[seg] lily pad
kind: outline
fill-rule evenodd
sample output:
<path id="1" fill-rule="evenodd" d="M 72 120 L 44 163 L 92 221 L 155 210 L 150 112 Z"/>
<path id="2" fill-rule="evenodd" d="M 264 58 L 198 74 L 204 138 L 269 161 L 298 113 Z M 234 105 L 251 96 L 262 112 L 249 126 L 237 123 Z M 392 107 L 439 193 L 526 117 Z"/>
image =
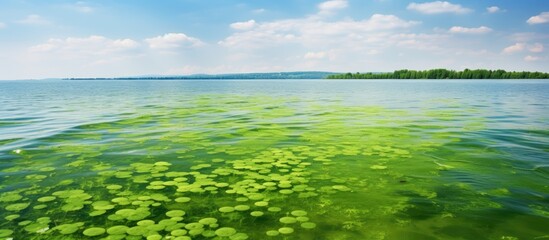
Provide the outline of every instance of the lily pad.
<path id="1" fill-rule="evenodd" d="M 135 226 L 127 229 L 126 233 L 129 235 L 136 236 L 140 236 L 148 232 L 147 228 L 144 226 Z"/>
<path id="2" fill-rule="evenodd" d="M 269 207 L 267 210 L 270 212 L 280 212 L 282 209 L 279 207 Z"/>
<path id="3" fill-rule="evenodd" d="M 9 193 L 4 193 L 0 195 L 0 202 L 14 202 L 19 200 L 23 198 L 24 197 L 19 194 L 14 192 L 7 192 Z"/>
<path id="4" fill-rule="evenodd" d="M 292 224 L 297 222 L 296 218 L 292 217 L 283 217 L 279 219 L 280 222 L 286 224 Z"/>
<path id="5" fill-rule="evenodd" d="M 305 222 L 301 224 L 301 227 L 307 229 L 312 229 L 316 227 L 316 224 L 311 222 Z"/>
<path id="6" fill-rule="evenodd" d="M 294 210 L 296 211 L 292 211 L 291 214 L 292 215 L 296 217 L 300 217 L 308 215 L 307 214 L 307 212 L 302 210 Z"/>
<path id="7" fill-rule="evenodd" d="M 219 221 L 215 218 L 204 218 L 200 220 L 199 219 L 199 223 L 206 225 L 216 224 Z"/>
<path id="8" fill-rule="evenodd" d="M 266 201 L 257 201 L 259 202 L 255 202 L 254 205 L 260 207 L 264 207 L 268 206 L 269 203 Z"/>
<path id="9" fill-rule="evenodd" d="M 187 197 L 179 197 L 174 200 L 175 202 L 184 203 L 191 201 L 191 198 Z"/>
<path id="10" fill-rule="evenodd" d="M 107 229 L 107 233 L 110 235 L 116 235 L 125 234 L 126 232 L 129 227 L 121 225 L 117 225 L 119 226 L 113 226 Z"/>
<path id="11" fill-rule="evenodd" d="M 49 202 L 54 200 L 57 198 L 54 196 L 47 196 L 39 198 L 36 200 L 39 202 Z"/>
<path id="12" fill-rule="evenodd" d="M 233 208 L 237 211 L 246 211 L 250 209 L 251 208 L 247 205 L 238 205 Z"/>
<path id="13" fill-rule="evenodd" d="M 229 237 L 230 240 L 245 240 L 249 238 L 249 236 L 245 233 L 237 233 Z"/>
<path id="14" fill-rule="evenodd" d="M 198 229 L 202 229 L 204 226 L 204 224 L 196 222 L 191 223 L 187 224 L 186 223 L 185 228 L 189 230 Z"/>
<path id="15" fill-rule="evenodd" d="M 278 232 L 280 232 L 282 234 L 290 234 L 294 232 L 294 229 L 289 227 L 283 227 L 279 229 Z"/>
<path id="16" fill-rule="evenodd" d="M 226 213 L 234 212 L 235 208 L 234 210 L 234 207 L 226 206 L 227 207 L 223 207 L 219 208 L 219 212 Z"/>
<path id="17" fill-rule="evenodd" d="M 0 237 L 9 237 L 12 233 L 13 235 L 13 230 L 7 229 L 0 229 Z"/>
<path id="18" fill-rule="evenodd" d="M 177 229 L 179 230 L 175 230 L 171 231 L 171 235 L 174 236 L 182 236 L 188 233 L 187 232 L 187 231 L 183 229 Z"/>
<path id="19" fill-rule="evenodd" d="M 185 211 L 181 210 L 173 210 L 166 212 L 166 216 L 171 217 L 181 217 L 185 215 Z"/>
<path id="20" fill-rule="evenodd" d="M 150 240 L 161 240 L 163 237 L 161 235 L 155 234 L 153 235 L 146 236 L 148 237 L 145 239 Z"/>
<path id="21" fill-rule="evenodd" d="M 75 233 L 76 232 L 80 229 L 81 226 L 78 224 L 61 224 L 63 225 L 56 226 L 54 229 L 59 231 L 59 233 L 66 235 Z"/>
<path id="22" fill-rule="evenodd" d="M 6 206 L 5 208 L 7 211 L 11 211 L 18 212 L 27 208 L 30 204 L 31 203 L 17 203 Z"/>
<path id="23" fill-rule="evenodd" d="M 83 234 L 90 237 L 97 236 L 104 234 L 107 231 L 103 228 L 99 227 L 91 227 L 93 228 L 89 228 L 83 231 Z"/>
<path id="24" fill-rule="evenodd" d="M 233 235 L 237 233 L 237 232 L 234 228 L 226 227 L 222 227 L 224 228 L 220 228 L 215 231 L 216 235 L 220 237 L 228 237 Z"/>
<path id="25" fill-rule="evenodd" d="M 250 213 L 250 215 L 256 217 L 260 217 L 264 215 L 265 214 L 261 211 L 254 211 Z"/>
<path id="26" fill-rule="evenodd" d="M 20 215 L 18 214 L 11 214 L 13 215 L 9 215 L 5 217 L 5 220 L 10 221 L 14 220 L 20 217 Z"/>

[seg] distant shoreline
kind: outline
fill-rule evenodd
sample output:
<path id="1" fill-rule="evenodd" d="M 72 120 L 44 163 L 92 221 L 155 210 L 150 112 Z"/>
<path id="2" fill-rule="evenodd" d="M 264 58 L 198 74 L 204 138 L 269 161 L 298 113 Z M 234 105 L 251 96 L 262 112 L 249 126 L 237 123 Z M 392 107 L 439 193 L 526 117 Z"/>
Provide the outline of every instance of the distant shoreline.
<path id="1" fill-rule="evenodd" d="M 181 76 L 152 76 L 130 77 L 97 78 L 65 78 L 62 80 L 242 80 L 265 79 L 270 79 L 274 80 L 279 79 L 325 79 L 329 76 L 335 75 L 341 73 L 331 72 L 277 72 L 273 73 L 252 73 L 230 74 L 214 74 L 216 75 L 201 74 Z"/>
<path id="2" fill-rule="evenodd" d="M 411 70 L 399 70 L 392 72 L 341 73 L 331 72 L 286 72 L 264 73 L 219 74 L 212 75 L 202 74 L 179 76 L 146 76 L 124 77 L 92 78 L 88 77 L 80 78 L 62 78 L 62 80 L 257 80 L 261 79 L 266 80 L 303 80 L 326 79 L 338 80 L 339 79 L 376 80 L 391 79 L 395 80 L 402 79 L 419 80 L 424 79 L 439 80 L 452 79 L 456 80 L 463 79 L 475 80 L 488 79 L 499 80 L 510 79 L 549 79 L 549 73 L 537 72 L 529 72 L 525 71 L 521 72 L 510 72 L 503 70 L 489 70 L 481 69 L 458 71 L 442 69 L 434 69 L 421 71 Z"/>

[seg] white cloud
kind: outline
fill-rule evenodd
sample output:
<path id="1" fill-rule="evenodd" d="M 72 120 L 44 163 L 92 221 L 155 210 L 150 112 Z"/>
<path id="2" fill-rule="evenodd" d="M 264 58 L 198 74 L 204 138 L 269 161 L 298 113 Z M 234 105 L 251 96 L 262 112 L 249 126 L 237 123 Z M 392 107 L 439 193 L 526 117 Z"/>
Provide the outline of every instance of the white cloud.
<path id="1" fill-rule="evenodd" d="M 532 24 L 537 24 L 548 23 L 549 21 L 549 12 L 543 12 L 538 15 L 530 17 L 527 21 L 527 23 Z"/>
<path id="2" fill-rule="evenodd" d="M 75 38 L 71 37 L 64 39 L 60 39 L 54 38 L 50 39 L 45 43 L 33 46 L 28 50 L 32 53 L 46 53 L 50 52 L 66 57 L 95 56 L 113 54 L 135 49 L 139 46 L 139 43 L 131 39 L 111 39 L 101 36 L 92 36 L 84 38 Z"/>
<path id="3" fill-rule="evenodd" d="M 455 27 L 451 27 L 449 30 L 450 33 L 454 33 L 473 34 L 480 34 L 487 33 L 493 31 L 491 28 L 484 26 L 483 26 L 476 28 L 469 28 L 458 26 L 453 26 Z"/>
<path id="4" fill-rule="evenodd" d="M 260 14 L 265 12 L 267 10 L 263 8 L 259 8 L 261 9 L 256 9 L 251 12 L 255 14 Z"/>
<path id="5" fill-rule="evenodd" d="M 515 44 L 505 48 L 502 52 L 508 54 L 520 52 L 527 50 L 533 53 L 540 53 L 544 51 L 544 47 L 543 44 L 539 43 L 529 44 L 528 45 L 524 43 L 517 43 Z"/>
<path id="6" fill-rule="evenodd" d="M 344 9 L 348 7 L 348 3 L 347 0 L 331 0 L 320 3 L 318 6 L 319 12 L 319 14 L 330 14 L 337 10 Z"/>
<path id="7" fill-rule="evenodd" d="M 526 44 L 522 43 L 517 43 L 515 44 L 510 46 L 503 49 L 503 53 L 508 54 L 510 54 L 523 51 L 526 47 Z"/>
<path id="8" fill-rule="evenodd" d="M 530 46 L 529 46 L 528 50 L 531 52 L 538 53 L 540 53 L 544 51 L 544 47 L 543 44 L 539 43 L 536 43 L 534 44 Z"/>
<path id="9" fill-rule="evenodd" d="M 368 19 L 358 21 L 349 19 L 337 21 L 323 21 L 313 16 L 309 18 L 281 20 L 269 22 L 257 23 L 253 29 L 246 31 L 237 32 L 230 36 L 219 42 L 219 44 L 228 47 L 242 47 L 246 48 L 263 47 L 287 43 L 295 43 L 304 45 L 313 44 L 335 44 L 352 39 L 357 39 L 367 33 L 370 34 L 377 31 L 385 31 L 408 28 L 419 24 L 419 22 L 403 20 L 393 15 L 374 14 Z"/>
<path id="10" fill-rule="evenodd" d="M 6 27 L 6 24 L 2 22 L 0 22 L 0 29 L 2 29 Z"/>
<path id="11" fill-rule="evenodd" d="M 190 37 L 182 33 L 168 33 L 163 35 L 152 38 L 145 39 L 145 42 L 148 43 L 149 47 L 153 49 L 168 49 L 182 47 L 186 46 L 187 47 L 197 47 L 205 44 L 197 38 Z"/>
<path id="12" fill-rule="evenodd" d="M 541 58 L 539 57 L 529 55 L 525 57 L 524 56 L 524 60 L 530 62 L 541 60 Z"/>
<path id="13" fill-rule="evenodd" d="M 68 6 L 69 8 L 81 13 L 91 13 L 95 11 L 95 10 L 93 7 L 89 6 L 87 2 L 79 1 L 72 5 Z"/>
<path id="14" fill-rule="evenodd" d="M 496 6 L 492 6 L 490 7 L 489 7 L 486 9 L 488 13 L 496 13 L 501 11 L 502 10 L 498 7 Z"/>
<path id="15" fill-rule="evenodd" d="M 460 14 L 468 13 L 472 11 L 471 9 L 465 8 L 458 4 L 453 4 L 449 2 L 445 1 L 433 1 L 435 2 L 417 3 L 410 3 L 407 7 L 408 10 L 412 10 L 417 11 L 421 13 L 428 14 L 453 13 Z"/>
<path id="16" fill-rule="evenodd" d="M 230 27 L 237 30 L 249 30 L 255 27 L 256 25 L 255 19 L 254 21 L 253 19 L 245 22 L 237 22 L 230 24 Z"/>
<path id="17" fill-rule="evenodd" d="M 549 38 L 549 33 L 541 32 L 515 32 L 517 33 L 513 33 L 508 36 L 509 40 L 516 42 L 538 42 L 542 41 L 546 42 Z"/>
<path id="18" fill-rule="evenodd" d="M 17 21 L 19 23 L 29 25 L 48 25 L 52 23 L 39 15 L 33 14 L 31 14 L 24 18 L 24 19 Z"/>
<path id="19" fill-rule="evenodd" d="M 305 59 L 322 59 L 326 57 L 327 55 L 327 53 L 322 51 L 318 52 L 307 52 L 304 56 Z"/>

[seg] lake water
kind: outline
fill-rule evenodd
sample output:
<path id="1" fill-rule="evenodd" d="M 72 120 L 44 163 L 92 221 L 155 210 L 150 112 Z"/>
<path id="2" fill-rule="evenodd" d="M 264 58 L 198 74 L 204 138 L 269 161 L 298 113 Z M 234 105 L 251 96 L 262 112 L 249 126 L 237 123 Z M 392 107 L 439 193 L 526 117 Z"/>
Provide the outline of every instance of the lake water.
<path id="1" fill-rule="evenodd" d="M 0 89 L 0 239 L 359 239 L 493 239 L 504 240 L 527 239 L 549 239 L 549 81 L 519 80 L 491 81 L 431 80 L 330 81 L 326 80 L 280 81 L 53 81 L 1 81 Z"/>

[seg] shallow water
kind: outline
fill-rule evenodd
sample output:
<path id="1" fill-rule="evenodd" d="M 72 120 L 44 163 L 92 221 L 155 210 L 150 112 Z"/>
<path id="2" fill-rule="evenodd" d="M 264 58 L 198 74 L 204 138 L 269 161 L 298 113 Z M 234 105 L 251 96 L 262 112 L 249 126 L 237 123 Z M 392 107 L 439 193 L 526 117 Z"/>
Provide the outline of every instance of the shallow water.
<path id="1" fill-rule="evenodd" d="M 436 81 L 420 80 L 344 81 L 340 80 L 266 81 L 0 81 L 0 223 L 0 239 L 210 239 L 549 239 L 549 81 Z"/>

